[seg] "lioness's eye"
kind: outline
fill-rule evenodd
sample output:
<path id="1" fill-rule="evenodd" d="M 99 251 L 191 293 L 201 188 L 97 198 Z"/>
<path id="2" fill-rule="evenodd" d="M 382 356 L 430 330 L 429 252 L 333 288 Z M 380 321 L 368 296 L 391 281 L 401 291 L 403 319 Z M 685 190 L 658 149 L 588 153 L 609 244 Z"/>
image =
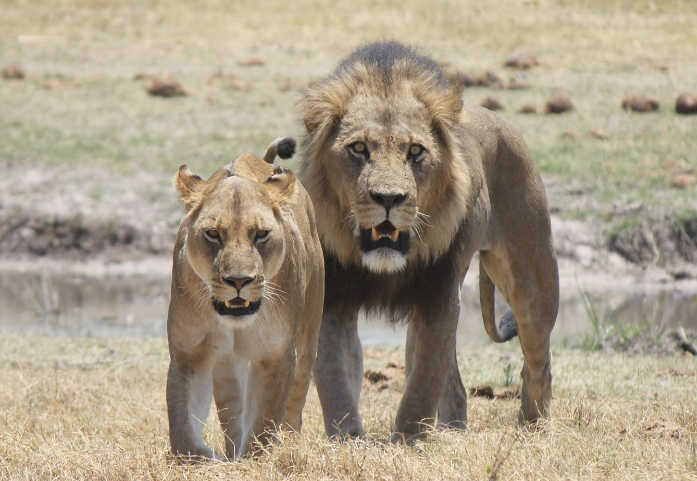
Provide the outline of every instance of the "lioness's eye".
<path id="1" fill-rule="evenodd" d="M 367 147 L 363 142 L 356 142 L 348 146 L 352 154 L 364 158 L 369 158 L 369 153 Z"/>
<path id="2" fill-rule="evenodd" d="M 210 240 L 214 242 L 217 242 L 220 238 L 220 234 L 218 230 L 216 229 L 208 229 L 204 231 L 205 236 Z"/>
<path id="3" fill-rule="evenodd" d="M 269 235 L 269 231 L 267 230 L 265 230 L 261 229 L 263 230 L 258 230 L 256 234 L 256 239 L 258 240 L 262 240 L 266 239 Z"/>
<path id="4" fill-rule="evenodd" d="M 410 146 L 409 151 L 408 157 L 414 159 L 418 157 L 423 153 L 425 149 L 421 145 L 415 144 L 414 144 Z"/>

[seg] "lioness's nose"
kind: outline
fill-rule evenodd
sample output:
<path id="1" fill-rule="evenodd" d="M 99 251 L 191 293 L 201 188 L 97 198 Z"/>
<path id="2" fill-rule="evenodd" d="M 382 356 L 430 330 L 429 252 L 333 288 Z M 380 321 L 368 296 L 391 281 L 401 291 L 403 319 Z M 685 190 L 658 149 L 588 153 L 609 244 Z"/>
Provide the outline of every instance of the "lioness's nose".
<path id="1" fill-rule="evenodd" d="M 386 210 L 390 210 L 391 207 L 396 206 L 404 202 L 407 198 L 409 194 L 391 193 L 382 193 L 371 191 L 370 194 L 371 198 L 377 203 L 384 206 Z"/>
<path id="2" fill-rule="evenodd" d="M 231 285 L 237 289 L 238 293 L 241 291 L 244 286 L 252 282 L 256 278 L 252 277 L 225 277 L 224 280 L 227 284 Z"/>

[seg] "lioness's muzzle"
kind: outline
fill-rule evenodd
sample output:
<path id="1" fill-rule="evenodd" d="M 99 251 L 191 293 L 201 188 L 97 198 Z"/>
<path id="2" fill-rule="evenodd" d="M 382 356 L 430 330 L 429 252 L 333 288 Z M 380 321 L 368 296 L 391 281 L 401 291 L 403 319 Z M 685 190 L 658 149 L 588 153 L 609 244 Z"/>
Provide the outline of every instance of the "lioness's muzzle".
<path id="1" fill-rule="evenodd" d="M 244 299 L 238 297 L 229 301 L 221 302 L 216 299 L 213 299 L 213 306 L 217 313 L 221 315 L 242 316 L 253 314 L 257 312 L 261 305 L 261 299 L 254 302 L 245 301 Z"/>

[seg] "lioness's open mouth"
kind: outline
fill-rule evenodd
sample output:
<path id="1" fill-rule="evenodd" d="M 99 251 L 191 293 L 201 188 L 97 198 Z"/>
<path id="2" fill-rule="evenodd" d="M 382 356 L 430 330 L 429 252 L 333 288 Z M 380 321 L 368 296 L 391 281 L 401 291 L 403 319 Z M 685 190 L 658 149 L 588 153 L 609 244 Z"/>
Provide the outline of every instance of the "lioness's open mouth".
<path id="1" fill-rule="evenodd" d="M 257 312 L 261 304 L 261 298 L 257 301 L 253 302 L 248 301 L 237 296 L 236 298 L 223 302 L 213 299 L 213 307 L 220 315 L 243 316 L 253 314 Z"/>
<path id="2" fill-rule="evenodd" d="M 409 233 L 398 231 L 390 221 L 386 220 L 380 224 L 370 229 L 361 229 L 360 234 L 360 245 L 362 250 L 366 253 L 379 248 L 388 248 L 393 249 L 403 254 L 407 253 L 409 246 Z"/>

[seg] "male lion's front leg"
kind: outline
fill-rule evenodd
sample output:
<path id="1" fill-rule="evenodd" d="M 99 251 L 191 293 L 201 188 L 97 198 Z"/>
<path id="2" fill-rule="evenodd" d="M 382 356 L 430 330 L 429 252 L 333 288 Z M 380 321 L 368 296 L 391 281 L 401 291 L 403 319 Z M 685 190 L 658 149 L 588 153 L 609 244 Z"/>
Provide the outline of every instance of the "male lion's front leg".
<path id="1" fill-rule="evenodd" d="M 322 408 L 326 432 L 329 437 L 360 437 L 365 435 L 358 407 L 362 384 L 363 366 L 362 346 L 358 337 L 357 311 L 343 316 L 328 312 L 324 313 L 321 326 L 319 344 L 314 370 L 315 381 Z"/>
<path id="2" fill-rule="evenodd" d="M 416 437 L 435 423 L 439 405 L 447 381 L 451 376 L 456 331 L 459 312 L 459 300 L 452 300 L 440 319 L 431 318 L 421 313 L 416 313 L 410 320 L 407 348 L 407 375 L 405 391 L 399 406 L 391 439 L 393 442 L 408 441 Z"/>

